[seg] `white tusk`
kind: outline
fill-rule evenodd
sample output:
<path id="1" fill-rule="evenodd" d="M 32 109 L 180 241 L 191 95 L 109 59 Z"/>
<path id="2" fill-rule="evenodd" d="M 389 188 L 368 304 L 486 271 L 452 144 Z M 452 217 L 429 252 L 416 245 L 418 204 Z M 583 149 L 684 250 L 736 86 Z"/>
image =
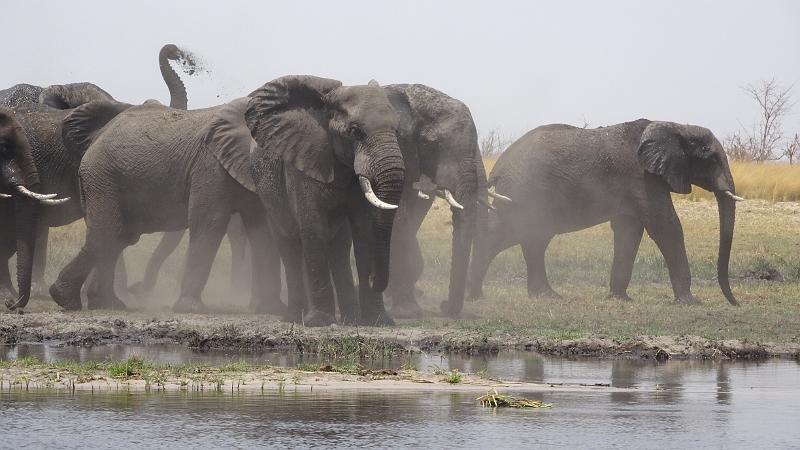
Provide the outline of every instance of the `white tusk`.
<path id="1" fill-rule="evenodd" d="M 429 200 L 430 198 L 430 196 L 421 191 L 417 191 L 417 196 L 420 198 L 425 200 Z"/>
<path id="2" fill-rule="evenodd" d="M 499 200 L 511 203 L 512 199 L 506 196 L 489 191 L 488 194 L 489 196 L 498 200 Z"/>
<path id="3" fill-rule="evenodd" d="M 0 198 L 11 198 L 12 196 L 7 194 L 1 193 L 0 194 Z"/>
<path id="4" fill-rule="evenodd" d="M 60 205 L 69 201 L 71 197 L 64 197 L 66 198 L 56 199 L 44 199 L 40 200 L 41 204 L 54 206 L 55 205 Z"/>
<path id="5" fill-rule="evenodd" d="M 723 192 L 725 193 L 724 194 L 736 201 L 744 201 L 745 199 L 732 193 L 731 191 L 727 190 Z"/>
<path id="6" fill-rule="evenodd" d="M 58 194 L 41 194 L 31 191 L 22 185 L 17 185 L 16 188 L 20 193 L 30 198 L 37 199 L 37 200 L 50 199 L 57 197 Z"/>
<path id="7" fill-rule="evenodd" d="M 390 210 L 397 209 L 398 205 L 394 205 L 381 201 L 373 191 L 369 180 L 365 177 L 360 175 L 359 180 L 361 188 L 367 200 L 374 206 L 380 209 L 386 210 Z"/>
<path id="8" fill-rule="evenodd" d="M 450 204 L 451 207 L 463 210 L 465 208 L 457 202 L 454 198 L 452 194 L 448 189 L 444 189 L 444 193 L 446 201 Z"/>

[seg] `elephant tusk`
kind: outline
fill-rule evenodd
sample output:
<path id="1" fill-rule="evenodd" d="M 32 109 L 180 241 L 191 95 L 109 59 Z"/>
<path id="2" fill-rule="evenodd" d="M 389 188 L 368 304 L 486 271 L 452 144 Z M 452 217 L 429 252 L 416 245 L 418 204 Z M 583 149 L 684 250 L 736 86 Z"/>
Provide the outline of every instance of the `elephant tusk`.
<path id="1" fill-rule="evenodd" d="M 12 196 L 8 194 L 0 193 L 0 198 L 11 198 Z"/>
<path id="2" fill-rule="evenodd" d="M 480 198 L 477 202 L 490 210 L 496 210 L 496 207 L 487 201 L 482 198 Z"/>
<path id="3" fill-rule="evenodd" d="M 30 198 L 38 200 L 51 199 L 57 196 L 59 194 L 42 194 L 31 191 L 22 185 L 17 185 L 16 188 L 20 193 Z"/>
<path id="4" fill-rule="evenodd" d="M 512 203 L 512 199 L 506 196 L 489 191 L 488 194 L 491 197 L 495 199 L 510 203 Z"/>
<path id="5" fill-rule="evenodd" d="M 740 202 L 738 201 L 743 201 L 746 200 L 742 197 L 736 195 L 730 191 L 728 190 L 724 190 L 726 191 L 723 191 L 725 195 L 729 197 L 735 201 Z"/>
<path id="6" fill-rule="evenodd" d="M 365 177 L 360 175 L 359 180 L 361 188 L 364 193 L 366 199 L 374 206 L 380 209 L 386 210 L 390 210 L 397 209 L 399 206 L 384 202 L 378 198 L 372 189 L 370 181 Z"/>
<path id="7" fill-rule="evenodd" d="M 451 207 L 463 210 L 464 208 L 463 206 L 456 201 L 451 192 L 447 189 L 443 189 L 445 199 Z"/>
<path id="8" fill-rule="evenodd" d="M 417 196 L 422 199 L 425 200 L 429 200 L 430 198 L 430 196 L 425 193 L 421 191 L 417 191 Z"/>
<path id="9" fill-rule="evenodd" d="M 70 200 L 70 197 L 64 197 L 66 198 L 56 199 L 43 199 L 39 201 L 42 204 L 51 206 L 64 204 Z"/>

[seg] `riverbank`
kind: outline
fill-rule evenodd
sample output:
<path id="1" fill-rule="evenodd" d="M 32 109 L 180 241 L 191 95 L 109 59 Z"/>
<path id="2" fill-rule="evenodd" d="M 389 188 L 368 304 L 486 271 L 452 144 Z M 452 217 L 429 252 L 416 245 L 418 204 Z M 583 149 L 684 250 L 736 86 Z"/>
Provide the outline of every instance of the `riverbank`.
<path id="1" fill-rule="evenodd" d="M 507 323 L 493 321 L 465 320 L 457 321 L 441 319 L 402 323 L 396 327 L 357 327 L 335 326 L 310 328 L 284 323 L 273 318 L 243 314 L 177 314 L 169 312 L 90 312 L 68 313 L 56 311 L 43 311 L 23 314 L 0 314 L 0 344 L 9 345 L 32 342 L 74 346 L 88 346 L 108 344 L 175 344 L 198 349 L 285 350 L 338 360 L 388 357 L 411 352 L 480 354 L 511 350 L 523 350 L 556 356 L 655 359 L 731 359 L 800 358 L 800 343 L 753 342 L 737 339 L 712 339 L 696 336 L 636 336 L 625 338 L 589 335 L 578 337 L 537 335 L 535 329 L 530 330 Z"/>
<path id="2" fill-rule="evenodd" d="M 0 392 L 19 390 L 37 390 L 41 389 L 102 392 L 137 391 L 247 392 L 288 391 L 297 392 L 362 390 L 377 391 L 397 391 L 434 392 L 447 391 L 484 393 L 497 391 L 506 392 L 516 391 L 581 392 L 627 392 L 637 389 L 612 387 L 605 383 L 590 384 L 566 383 L 536 383 L 494 379 L 484 374 L 463 373 L 456 370 L 446 371 L 421 372 L 413 368 L 391 369 L 369 369 L 357 364 L 287 367 L 260 366 L 237 362 L 216 366 L 193 364 L 176 365 L 160 364 L 133 357 L 123 361 L 90 362 L 78 363 L 70 361 L 49 363 L 33 358 L 24 358 L 8 361 L 0 361 Z"/>

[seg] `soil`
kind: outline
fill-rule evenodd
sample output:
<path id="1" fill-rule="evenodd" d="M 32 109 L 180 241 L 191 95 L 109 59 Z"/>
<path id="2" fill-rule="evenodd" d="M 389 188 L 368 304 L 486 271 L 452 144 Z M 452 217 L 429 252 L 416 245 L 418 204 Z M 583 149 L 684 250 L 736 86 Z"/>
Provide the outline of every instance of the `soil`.
<path id="1" fill-rule="evenodd" d="M 737 340 L 713 340 L 695 336 L 638 336 L 627 340 L 591 336 L 578 339 L 561 339 L 488 331 L 479 332 L 462 329 L 457 322 L 444 320 L 424 325 L 401 324 L 395 327 L 354 327 L 334 325 L 320 328 L 310 328 L 281 322 L 274 318 L 249 314 L 178 314 L 170 312 L 73 312 L 46 311 L 22 314 L 0 313 L 0 346 L 34 342 L 62 345 L 142 344 L 171 343 L 199 349 L 226 348 L 246 350 L 288 350 L 312 353 L 341 353 L 355 350 L 359 352 L 458 352 L 476 354 L 512 350 L 525 350 L 547 355 L 573 357 L 633 358 L 664 360 L 672 358 L 725 359 L 800 358 L 800 343 L 756 343 Z"/>

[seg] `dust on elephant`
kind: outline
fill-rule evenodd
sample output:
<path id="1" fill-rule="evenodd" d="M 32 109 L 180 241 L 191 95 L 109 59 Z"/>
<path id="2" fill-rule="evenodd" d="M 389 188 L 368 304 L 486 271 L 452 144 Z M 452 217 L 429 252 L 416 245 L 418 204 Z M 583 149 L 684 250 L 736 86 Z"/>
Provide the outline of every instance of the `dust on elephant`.
<path id="1" fill-rule="evenodd" d="M 373 80 L 366 86 L 342 86 L 340 81 L 307 76 L 288 76 L 267 83 L 252 94 L 246 113 L 246 122 L 258 145 L 251 156 L 253 174 L 258 194 L 265 205 L 278 240 L 287 280 L 289 299 L 289 320 L 302 321 L 308 326 L 320 326 L 335 323 L 335 308 L 329 261 L 345 261 L 349 270 L 350 241 L 346 236 L 351 230 L 359 282 L 359 293 L 356 301 L 352 275 L 334 278 L 341 305 L 360 305 L 358 310 L 340 308 L 343 321 L 375 325 L 391 324 L 392 320 L 385 311 L 382 294 L 388 284 L 391 236 L 396 206 L 402 195 L 404 168 L 397 137 L 398 118 L 383 90 Z"/>
<path id="2" fill-rule="evenodd" d="M 542 126 L 531 131 L 512 144 L 499 158 L 489 178 L 489 185 L 495 187 L 497 193 L 510 197 L 511 201 L 496 201 L 497 210 L 490 213 L 490 241 L 486 251 L 475 257 L 470 272 L 471 296 L 480 296 L 483 280 L 491 260 L 502 250 L 520 243 L 527 266 L 528 293 L 532 296 L 557 296 L 550 286 L 546 276 L 544 256 L 549 242 L 555 235 L 575 231 L 610 221 L 614 235 L 614 254 L 610 285 L 611 296 L 626 299 L 634 262 L 644 229 L 656 243 L 666 262 L 676 302 L 689 304 L 698 302 L 690 291 L 691 279 L 681 224 L 673 206 L 671 193 L 690 193 L 693 184 L 714 193 L 719 207 L 720 235 L 718 262 L 718 281 L 725 297 L 733 305 L 738 304 L 729 285 L 728 266 L 734 230 L 736 197 L 734 183 L 723 147 L 710 130 L 698 126 L 641 120 L 593 129 L 584 129 L 561 124 Z"/>
<path id="3" fill-rule="evenodd" d="M 396 215 L 392 237 L 392 270 L 387 291 L 393 299 L 391 315 L 398 318 L 418 318 L 422 312 L 414 297 L 415 284 L 423 272 L 423 259 L 416 235 L 436 196 L 445 199 L 451 207 L 453 224 L 451 270 L 448 300 L 441 305 L 442 311 L 449 315 L 458 315 L 462 309 L 470 255 L 477 228 L 485 231 L 479 234 L 484 237 L 487 221 L 487 190 L 486 175 L 479 149 L 475 125 L 468 107 L 461 102 L 425 85 L 411 84 L 385 85 L 386 94 L 399 117 L 398 139 L 405 165 L 404 193 Z"/>
<path id="4" fill-rule="evenodd" d="M 9 310 L 21 309 L 26 306 L 30 297 L 33 260 L 35 245 L 35 231 L 38 225 L 39 204 L 58 205 L 69 199 L 52 199 L 56 194 L 46 195 L 35 193 L 41 186 L 31 147 L 23 129 L 16 120 L 14 112 L 6 108 L 0 108 L 0 218 L 0 260 L 6 265 L 0 272 L 0 294 Z M 13 288 L 8 270 L 8 260 L 15 251 L 18 255 L 17 260 L 17 276 L 18 294 Z"/>
<path id="5" fill-rule="evenodd" d="M 137 242 L 142 233 L 190 229 L 190 241 L 179 299 L 174 306 L 175 311 L 200 311 L 204 309 L 201 297 L 215 256 L 232 214 L 240 213 L 253 249 L 259 273 L 272 274 L 259 278 L 261 294 L 274 313 L 283 313 L 285 309 L 280 301 L 279 255 L 267 253 L 271 245 L 264 209 L 255 193 L 248 157 L 252 140 L 243 120 L 248 99 L 244 98 L 217 107 L 188 111 L 170 108 L 153 101 L 127 109 L 105 123 L 114 104 L 106 102 L 93 102 L 76 109 L 64 120 L 63 137 L 66 146 L 76 152 L 86 151 L 79 168 L 79 179 L 87 226 L 85 243 L 77 256 L 63 269 L 50 289 L 51 297 L 67 310 L 80 309 L 79 289 L 91 268 L 97 266 L 99 298 L 108 306 L 125 308 L 113 291 L 113 263 L 125 247 Z"/>

